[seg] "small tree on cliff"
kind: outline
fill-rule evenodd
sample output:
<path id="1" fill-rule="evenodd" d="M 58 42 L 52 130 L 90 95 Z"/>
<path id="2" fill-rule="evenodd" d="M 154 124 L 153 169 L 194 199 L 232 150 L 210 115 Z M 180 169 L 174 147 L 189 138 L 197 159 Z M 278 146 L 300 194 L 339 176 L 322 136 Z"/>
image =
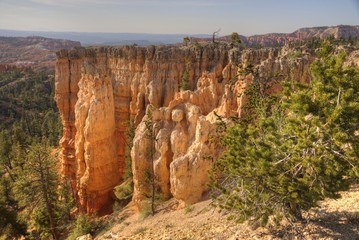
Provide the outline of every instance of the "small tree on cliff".
<path id="1" fill-rule="evenodd" d="M 232 32 L 231 37 L 230 35 L 231 45 L 232 47 L 239 46 L 241 43 L 241 41 L 237 32 Z"/>
<path id="2" fill-rule="evenodd" d="M 133 142 L 136 128 L 134 120 L 129 120 L 127 124 L 126 138 L 125 145 L 126 143 L 125 154 L 125 170 L 124 179 L 126 180 L 130 179 L 132 181 L 133 174 L 132 171 L 132 165 L 131 150 L 133 146 Z"/>
<path id="3" fill-rule="evenodd" d="M 189 62 L 186 62 L 185 68 L 183 74 L 181 85 L 181 90 L 183 91 L 190 90 L 189 76 L 189 72 L 190 64 Z"/>
<path id="4" fill-rule="evenodd" d="M 183 43 L 184 41 L 185 46 L 189 46 L 188 45 L 190 41 L 190 38 L 187 36 L 183 38 Z"/>
<path id="5" fill-rule="evenodd" d="M 215 31 L 212 33 L 212 42 L 213 44 L 216 43 L 215 38 L 219 33 L 221 30 L 222 29 L 219 29 Z"/>
<path id="6" fill-rule="evenodd" d="M 237 212 L 234 217 L 241 222 L 249 220 L 266 224 L 270 215 L 275 215 L 277 220 L 284 217 L 290 220 L 297 220 L 302 218 L 301 211 L 316 206 L 318 201 L 326 197 L 335 198 L 339 196 L 338 191 L 348 189 L 351 171 L 357 174 L 359 150 L 359 136 L 354 132 L 358 130 L 359 103 L 359 74 L 357 70 L 350 68 L 342 68 L 345 54 L 333 55 L 328 47 L 323 46 L 321 53 L 322 59 L 314 63 L 311 68 L 313 78 L 310 84 L 296 84 L 288 83 L 280 99 L 277 103 L 269 105 L 263 104 L 257 108 L 257 118 L 248 123 L 240 122 L 229 128 L 223 142 L 227 149 L 221 158 L 216 162 L 216 168 L 221 174 L 218 181 L 213 185 L 221 194 L 216 197 L 220 207 L 226 210 Z"/>
<path id="7" fill-rule="evenodd" d="M 155 200 L 156 182 L 154 164 L 155 149 L 155 145 L 156 141 L 157 141 L 154 127 L 153 116 L 153 106 L 149 105 L 147 109 L 145 125 L 146 127 L 146 136 L 149 141 L 148 157 L 149 157 L 151 164 L 150 174 L 151 194 L 151 212 L 153 216 L 155 213 Z"/>
<path id="8" fill-rule="evenodd" d="M 133 142 L 135 134 L 135 125 L 134 120 L 129 120 L 126 125 L 127 125 L 126 137 L 127 138 L 123 139 L 125 144 L 126 144 L 125 149 L 125 167 L 124 178 L 122 184 L 116 187 L 115 188 L 115 194 L 118 200 L 122 201 L 123 200 L 127 200 L 131 198 L 132 196 L 134 184 L 133 186 L 132 158 L 131 155 L 131 150 L 133 146 Z"/>

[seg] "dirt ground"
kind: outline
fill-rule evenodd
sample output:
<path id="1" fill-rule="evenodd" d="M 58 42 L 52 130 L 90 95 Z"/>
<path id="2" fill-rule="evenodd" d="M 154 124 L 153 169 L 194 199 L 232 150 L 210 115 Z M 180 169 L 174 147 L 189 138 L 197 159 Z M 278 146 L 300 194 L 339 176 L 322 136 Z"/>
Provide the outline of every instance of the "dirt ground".
<path id="1" fill-rule="evenodd" d="M 301 239 L 292 235 L 282 229 L 274 229 L 270 230 L 260 227 L 256 229 L 251 228 L 248 224 L 236 224 L 235 222 L 227 220 L 227 216 L 220 213 L 211 206 L 211 200 L 207 200 L 193 205 L 184 209 L 177 209 L 178 205 L 174 200 L 170 200 L 159 205 L 156 215 L 145 217 L 139 213 L 135 214 L 131 207 L 125 208 L 121 213 L 114 217 L 115 223 L 109 230 L 96 237 L 95 239 L 148 240 L 207 240 L 211 239 L 222 240 L 257 239 Z M 303 239 L 328 239 L 359 240 L 359 185 L 357 185 L 349 191 L 341 193 L 342 198 L 336 199 L 329 199 L 320 203 L 320 208 L 313 209 L 305 214 L 306 222 L 296 226 Z"/>

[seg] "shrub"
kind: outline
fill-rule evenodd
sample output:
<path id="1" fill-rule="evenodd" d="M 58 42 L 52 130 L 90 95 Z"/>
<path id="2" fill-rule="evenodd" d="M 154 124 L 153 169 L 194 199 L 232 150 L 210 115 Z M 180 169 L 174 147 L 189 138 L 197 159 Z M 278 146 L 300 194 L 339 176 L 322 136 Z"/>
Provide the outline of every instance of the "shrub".
<path id="1" fill-rule="evenodd" d="M 181 85 L 181 90 L 183 91 L 190 90 L 189 75 L 189 63 L 186 63 L 185 68 L 183 74 Z"/>
<path id="2" fill-rule="evenodd" d="M 75 240 L 77 237 L 88 234 L 92 234 L 101 227 L 101 223 L 100 222 L 95 216 L 91 216 L 83 214 L 79 214 L 76 219 L 75 224 L 72 230 L 67 239 L 70 240 Z"/>
<path id="3" fill-rule="evenodd" d="M 185 214 L 187 214 L 193 211 L 194 207 L 191 205 L 187 205 L 184 210 L 185 212 Z"/>
<path id="4" fill-rule="evenodd" d="M 145 218 L 152 214 L 151 201 L 147 200 L 143 200 L 140 205 L 140 214 L 142 218 Z"/>
<path id="5" fill-rule="evenodd" d="M 142 234 L 148 229 L 146 227 L 140 227 L 138 228 L 133 232 L 136 236 L 138 234 Z"/>
<path id="6" fill-rule="evenodd" d="M 238 47 L 241 43 L 241 41 L 237 32 L 233 32 L 230 37 L 231 42 L 231 46 L 233 47 L 237 46 Z"/>
<path id="7" fill-rule="evenodd" d="M 120 185 L 115 187 L 115 195 L 118 200 L 126 200 L 131 198 L 132 197 L 133 189 L 133 182 L 131 178 L 128 178 L 127 180 Z"/>

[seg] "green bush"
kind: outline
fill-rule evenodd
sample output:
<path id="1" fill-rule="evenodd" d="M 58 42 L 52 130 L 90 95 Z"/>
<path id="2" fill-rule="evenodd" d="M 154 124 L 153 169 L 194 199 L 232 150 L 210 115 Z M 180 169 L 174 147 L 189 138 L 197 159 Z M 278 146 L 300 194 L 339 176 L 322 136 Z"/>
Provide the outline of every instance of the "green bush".
<path id="1" fill-rule="evenodd" d="M 294 50 L 290 51 L 287 55 L 288 59 L 292 60 L 296 60 L 298 58 L 302 57 L 303 55 L 301 50 Z"/>
<path id="2" fill-rule="evenodd" d="M 131 198 L 132 197 L 133 189 L 133 182 L 131 178 L 128 179 L 120 185 L 115 187 L 115 195 L 118 200 L 126 200 Z"/>
<path id="3" fill-rule="evenodd" d="M 140 205 L 140 214 L 142 218 L 146 218 L 152 214 L 151 201 L 149 200 L 143 200 Z"/>
<path id="4" fill-rule="evenodd" d="M 143 227 L 140 227 L 136 229 L 136 231 L 135 229 L 133 233 L 136 235 L 139 234 L 143 234 L 146 230 L 147 232 L 147 228 Z"/>
<path id="5" fill-rule="evenodd" d="M 94 216 L 87 215 L 83 214 L 79 214 L 77 217 L 72 230 L 69 235 L 67 239 L 70 240 L 75 240 L 77 237 L 88 234 L 92 234 L 101 227 L 101 222 Z"/>
<path id="6" fill-rule="evenodd" d="M 187 205 L 184 209 L 185 214 L 187 214 L 193 211 L 194 207 L 191 205 Z"/>
<path id="7" fill-rule="evenodd" d="M 181 90 L 183 91 L 190 90 L 190 86 L 189 79 L 190 78 L 189 73 L 189 67 L 190 69 L 189 63 L 186 63 L 182 78 L 181 86 Z"/>

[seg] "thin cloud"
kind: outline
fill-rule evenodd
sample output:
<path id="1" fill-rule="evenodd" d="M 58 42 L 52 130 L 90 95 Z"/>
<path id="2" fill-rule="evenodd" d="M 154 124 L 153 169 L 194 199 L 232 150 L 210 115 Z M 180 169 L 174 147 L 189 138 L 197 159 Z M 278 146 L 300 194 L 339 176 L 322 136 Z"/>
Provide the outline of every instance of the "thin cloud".
<path id="1" fill-rule="evenodd" d="M 233 0 L 222 1 L 220 2 L 216 0 L 64 0 L 58 1 L 60 0 L 27 0 L 30 2 L 43 5 L 54 6 L 58 6 L 69 7 L 85 5 L 113 5 L 136 6 L 191 6 L 206 7 L 222 5 L 227 2 L 231 2 Z"/>
<path id="2" fill-rule="evenodd" d="M 63 0 L 59 1 L 55 0 L 29 0 L 30 3 L 41 4 L 39 5 L 55 6 L 72 7 L 77 5 L 86 4 L 86 1 L 84 0 Z"/>

